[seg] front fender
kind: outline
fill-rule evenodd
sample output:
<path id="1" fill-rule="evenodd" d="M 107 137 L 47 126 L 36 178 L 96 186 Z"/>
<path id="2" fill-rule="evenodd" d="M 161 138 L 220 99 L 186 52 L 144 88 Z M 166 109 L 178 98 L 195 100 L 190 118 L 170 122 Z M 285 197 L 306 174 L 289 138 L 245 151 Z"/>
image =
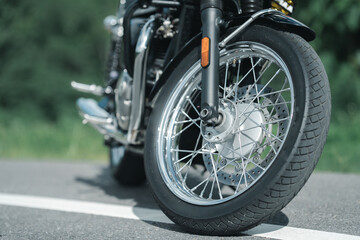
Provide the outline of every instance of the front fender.
<path id="1" fill-rule="evenodd" d="M 304 24 L 297 20 L 286 15 L 281 12 L 273 12 L 269 13 L 265 13 L 255 20 L 253 24 L 257 25 L 261 25 L 278 30 L 293 33 L 299 35 L 307 41 L 311 41 L 315 39 L 316 35 L 314 31 Z M 159 91 L 163 86 L 172 72 L 178 65 L 182 60 L 191 50 L 200 45 L 202 33 L 200 32 L 190 40 L 168 64 L 167 64 L 161 77 L 156 83 L 151 91 L 148 99 L 151 106 L 153 101 L 157 95 Z M 222 35 L 221 40 L 225 37 L 231 28 L 237 27 L 249 19 L 250 15 L 239 15 L 229 19 L 225 19 L 226 24 L 226 28 Z"/>
<path id="2" fill-rule="evenodd" d="M 304 24 L 297 20 L 293 18 L 286 15 L 279 11 L 265 13 L 258 17 L 252 24 L 260 25 L 264 26 L 278 30 L 293 33 L 299 35 L 307 41 L 311 41 L 315 39 L 316 35 L 314 31 Z M 249 19 L 250 15 L 239 15 L 225 20 L 228 28 L 240 26 L 244 22 Z"/>

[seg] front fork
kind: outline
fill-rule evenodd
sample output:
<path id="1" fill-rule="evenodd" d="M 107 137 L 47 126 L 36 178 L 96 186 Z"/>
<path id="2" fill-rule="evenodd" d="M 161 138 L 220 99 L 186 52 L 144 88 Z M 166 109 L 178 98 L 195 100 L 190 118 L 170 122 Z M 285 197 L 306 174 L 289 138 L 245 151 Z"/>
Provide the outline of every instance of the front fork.
<path id="1" fill-rule="evenodd" d="M 215 125 L 220 121 L 219 114 L 219 67 L 219 50 L 220 28 L 222 20 L 222 4 L 221 0 L 201 0 L 200 6 L 201 10 L 202 32 L 201 56 L 202 74 L 202 78 L 201 109 L 200 116 L 204 124 L 209 125 Z"/>

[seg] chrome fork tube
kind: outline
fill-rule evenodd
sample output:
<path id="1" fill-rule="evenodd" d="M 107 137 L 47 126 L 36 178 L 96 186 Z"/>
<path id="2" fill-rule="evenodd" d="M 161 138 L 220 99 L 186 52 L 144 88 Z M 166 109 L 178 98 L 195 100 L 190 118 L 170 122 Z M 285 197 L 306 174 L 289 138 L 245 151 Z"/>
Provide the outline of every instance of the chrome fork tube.
<path id="1" fill-rule="evenodd" d="M 151 18 L 144 26 L 141 31 L 137 43 L 135 53 L 134 67 L 133 82 L 132 107 L 128 132 L 127 140 L 129 144 L 137 144 L 142 143 L 141 137 L 143 129 L 143 123 L 145 107 L 145 92 L 146 82 L 147 62 L 150 46 L 153 36 L 155 32 L 155 19 Z"/>
<path id="2" fill-rule="evenodd" d="M 207 49 L 207 56 L 208 60 L 205 66 L 203 64 L 203 55 L 202 58 L 202 79 L 201 108 L 200 117 L 204 123 L 212 125 L 219 123 L 219 98 L 218 94 L 219 90 L 219 50 L 218 45 L 220 37 L 220 26 L 222 15 L 222 5 L 221 0 L 201 0 L 200 4 L 202 25 L 202 32 L 203 40 L 208 39 L 208 44 L 202 43 L 202 52 L 204 45 L 208 45 L 208 48 L 205 47 L 205 52 Z"/>

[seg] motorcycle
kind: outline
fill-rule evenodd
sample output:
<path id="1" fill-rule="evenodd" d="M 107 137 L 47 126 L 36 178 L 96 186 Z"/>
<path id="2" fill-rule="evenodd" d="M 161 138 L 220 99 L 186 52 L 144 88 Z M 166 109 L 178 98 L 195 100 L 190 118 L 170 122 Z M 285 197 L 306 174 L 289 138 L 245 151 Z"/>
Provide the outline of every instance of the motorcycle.
<path id="1" fill-rule="evenodd" d="M 302 188 L 315 167 L 324 146 L 329 125 L 331 108 L 329 83 L 322 62 L 308 42 L 315 38 L 315 33 L 307 26 L 288 16 L 294 11 L 295 0 L 134 0 L 130 1 L 120 0 L 117 16 L 109 16 L 104 21 L 105 26 L 111 33 L 111 48 L 108 60 L 104 87 L 71 82 L 74 89 L 103 97 L 99 100 L 78 98 L 77 106 L 84 123 L 89 123 L 104 136 L 105 143 L 109 148 L 110 165 L 113 175 L 121 184 L 136 185 L 148 180 L 156 200 L 163 212 L 173 221 L 187 230 L 198 234 L 229 235 L 254 227 L 274 215 L 288 204 Z"/>

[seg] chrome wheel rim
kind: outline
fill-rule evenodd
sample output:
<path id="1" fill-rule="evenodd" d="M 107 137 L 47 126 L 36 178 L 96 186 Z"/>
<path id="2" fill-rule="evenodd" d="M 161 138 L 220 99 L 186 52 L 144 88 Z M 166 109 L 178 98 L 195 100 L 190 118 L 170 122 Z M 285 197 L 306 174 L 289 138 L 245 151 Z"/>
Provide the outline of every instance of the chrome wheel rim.
<path id="1" fill-rule="evenodd" d="M 265 174 L 275 160 L 282 148 L 288 134 L 294 110 L 294 93 L 291 75 L 285 63 L 273 50 L 259 43 L 247 42 L 241 42 L 230 46 L 220 52 L 220 70 L 221 74 L 219 93 L 220 99 L 220 111 L 226 120 L 220 129 L 203 126 L 200 120 L 199 113 L 200 107 L 198 103 L 201 89 L 201 69 L 200 62 L 195 63 L 184 75 L 173 90 L 164 108 L 156 141 L 156 158 L 162 178 L 171 192 L 184 201 L 198 205 L 213 205 L 223 203 L 236 197 L 248 190 Z M 250 83 L 246 83 L 250 78 Z"/>

